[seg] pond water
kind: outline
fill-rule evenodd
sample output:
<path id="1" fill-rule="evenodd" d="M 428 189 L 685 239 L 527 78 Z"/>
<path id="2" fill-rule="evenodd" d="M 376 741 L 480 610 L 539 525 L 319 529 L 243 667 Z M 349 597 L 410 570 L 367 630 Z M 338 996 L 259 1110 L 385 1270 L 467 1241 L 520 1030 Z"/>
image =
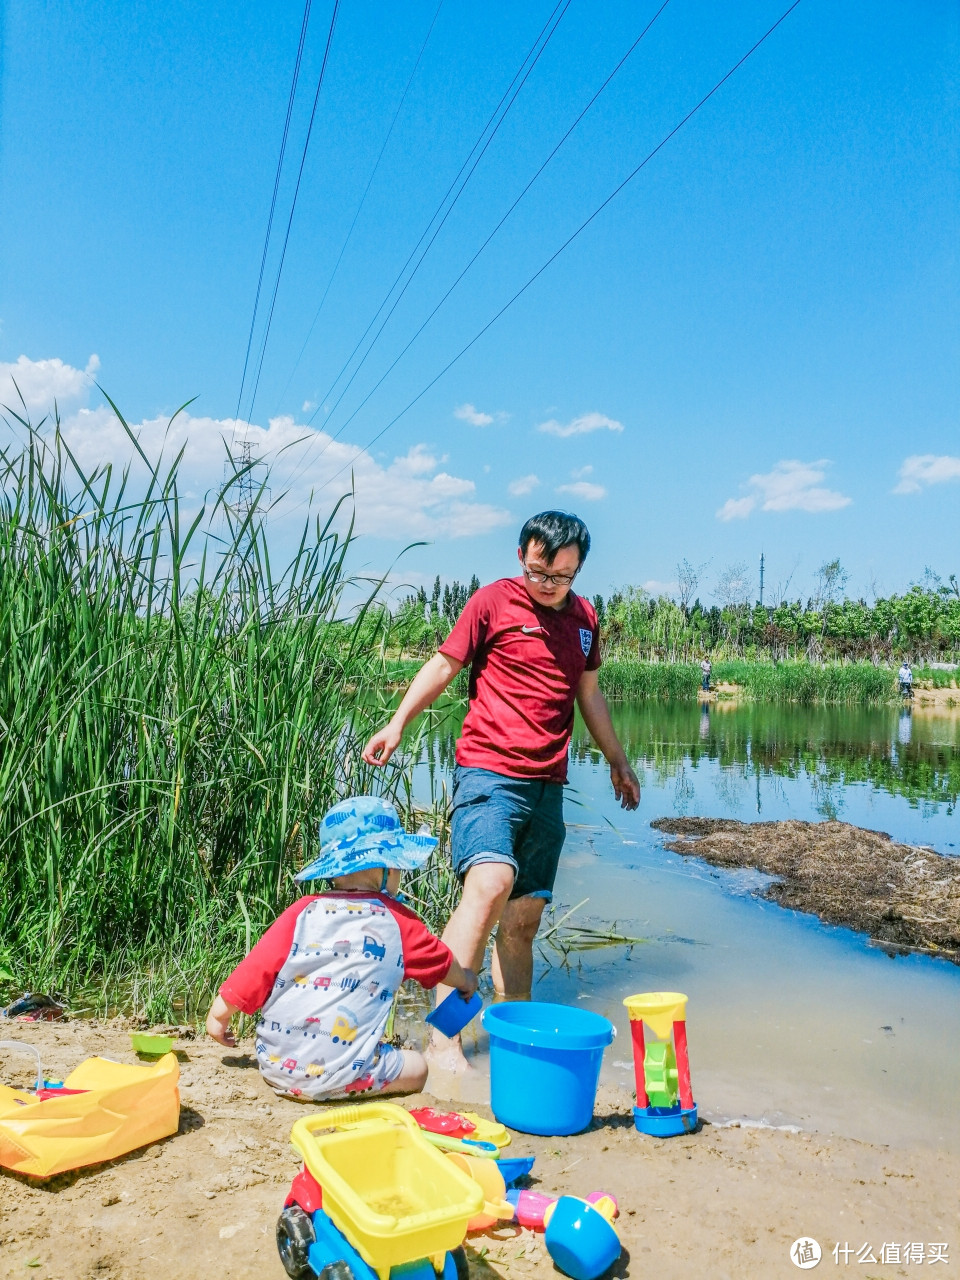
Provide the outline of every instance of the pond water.
<path id="1" fill-rule="evenodd" d="M 579 725 L 574 737 L 566 811 L 568 834 L 555 892 L 554 920 L 582 902 L 568 923 L 610 927 L 642 942 L 562 955 L 547 944 L 538 948 L 534 998 L 580 1004 L 606 1014 L 618 1027 L 618 1038 L 605 1057 L 606 1076 L 632 1084 L 629 1030 L 621 999 L 637 991 L 680 990 L 689 996 L 688 1028 L 694 1089 L 702 1114 L 714 1121 L 798 1126 L 878 1142 L 960 1144 L 960 1110 L 955 1101 L 960 1069 L 960 967 L 925 956 L 891 956 L 850 930 L 822 925 L 815 917 L 785 910 L 759 897 L 760 874 L 720 869 L 668 852 L 650 820 L 676 814 L 757 820 L 837 818 L 951 855 L 960 852 L 956 808 L 960 785 L 960 717 L 883 709 L 813 708 L 724 704 L 709 706 L 641 703 L 613 705 L 614 722 L 643 783 L 642 805 L 633 815 L 621 812 L 611 794 L 606 766 Z M 433 731 L 414 782 L 418 797 L 427 800 L 448 784 L 457 725 L 452 714 Z M 476 1051 L 486 1052 L 481 1032 Z"/>

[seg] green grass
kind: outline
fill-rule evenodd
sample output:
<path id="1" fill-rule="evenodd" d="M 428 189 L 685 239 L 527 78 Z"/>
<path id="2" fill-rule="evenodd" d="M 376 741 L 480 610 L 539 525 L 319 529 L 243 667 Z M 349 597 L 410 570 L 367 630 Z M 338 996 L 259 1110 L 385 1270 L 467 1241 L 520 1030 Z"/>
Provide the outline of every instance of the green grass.
<path id="1" fill-rule="evenodd" d="M 634 660 L 613 658 L 604 662 L 600 669 L 600 684 L 603 691 L 608 697 L 619 700 L 646 698 L 664 700 L 691 699 L 696 697 L 701 684 L 701 673 L 698 665 L 677 663 L 645 663 Z"/>
<path id="2" fill-rule="evenodd" d="M 346 790 L 364 790 L 371 780 L 358 755 L 370 727 L 382 719 L 387 611 L 365 607 L 347 614 L 343 602 L 351 529 L 338 533 L 333 518 L 307 524 L 288 565 L 272 565 L 259 510 L 242 517 L 220 492 L 207 508 L 191 509 L 178 488 L 178 457 L 162 467 L 137 458 L 140 481 L 110 469 L 84 474 L 56 428 L 42 434 L 17 418 L 22 443 L 0 452 L 0 992 L 60 989 L 78 1006 L 100 1013 L 115 1008 L 159 1018 L 191 1017 L 268 923 L 297 895 L 291 876 L 315 851 L 314 832 L 323 810 Z M 395 790 L 403 780 L 399 767 L 377 782 Z"/>
<path id="3" fill-rule="evenodd" d="M 712 682 L 737 684 L 746 698 L 758 701 L 772 702 L 883 705 L 897 697 L 896 675 L 892 669 L 867 663 L 752 662 L 744 660 L 717 661 L 713 667 Z M 664 700 L 695 699 L 700 688 L 701 676 L 699 665 L 678 663 L 644 663 L 633 660 L 615 658 L 604 663 L 600 672 L 601 687 L 608 696 L 619 700 L 645 698 Z"/>
<path id="4" fill-rule="evenodd" d="M 920 683 L 936 689 L 950 689 L 956 687 L 960 681 L 960 670 L 923 667 L 913 669 L 915 683 Z"/>

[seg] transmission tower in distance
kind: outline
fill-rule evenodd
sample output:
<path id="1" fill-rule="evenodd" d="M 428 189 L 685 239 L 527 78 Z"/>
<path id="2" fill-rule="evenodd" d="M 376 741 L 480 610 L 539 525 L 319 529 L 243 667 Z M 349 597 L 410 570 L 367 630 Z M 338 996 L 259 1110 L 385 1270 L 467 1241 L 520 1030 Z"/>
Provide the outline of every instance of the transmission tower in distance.
<path id="1" fill-rule="evenodd" d="M 262 465 L 254 456 L 252 442 L 245 438 L 239 444 L 239 448 L 231 454 L 234 475 L 238 476 L 234 483 L 235 497 L 229 506 L 241 523 L 247 520 L 260 492 L 260 486 L 255 477 L 256 469 Z M 263 490 L 261 496 L 269 500 L 269 490 Z M 230 477 L 224 477 L 226 482 Z"/>

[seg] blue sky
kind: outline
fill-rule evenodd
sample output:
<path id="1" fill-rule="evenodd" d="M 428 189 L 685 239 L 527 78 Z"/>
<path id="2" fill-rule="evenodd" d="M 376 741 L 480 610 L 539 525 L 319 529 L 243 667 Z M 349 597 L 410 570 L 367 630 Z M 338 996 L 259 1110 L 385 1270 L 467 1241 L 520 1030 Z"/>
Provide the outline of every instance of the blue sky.
<path id="1" fill-rule="evenodd" d="M 167 417 L 193 396 L 169 443 L 187 443 L 185 484 L 197 500 L 221 479 L 224 444 L 246 438 L 274 465 L 272 532 L 281 549 L 310 500 L 321 510 L 356 476 L 360 565 L 385 570 L 409 541 L 428 542 L 404 556 L 398 576 L 409 582 L 511 573 L 518 525 L 533 511 L 562 505 L 588 520 L 595 545 L 580 585 L 591 594 L 627 583 L 672 584 L 680 558 L 704 565 L 704 596 L 727 565 L 766 556 L 768 589 L 806 592 L 819 563 L 839 555 L 857 593 L 898 591 L 925 569 L 957 573 L 959 476 L 960 10 L 943 4 L 801 2 L 782 25 L 481 339 L 393 426 L 388 425 L 778 18 L 789 2 L 673 0 L 415 344 L 373 393 L 369 393 L 660 5 L 572 0 L 389 322 L 338 405 L 348 374 L 334 381 L 555 6 L 443 3 L 320 315 L 307 335 L 438 4 L 340 4 L 255 401 L 237 399 L 303 7 L 298 5 L 4 3 L 0 156 L 0 400 L 11 404 L 13 376 L 38 416 L 56 394 L 69 439 L 87 463 L 121 458 L 125 447 L 92 380 L 100 381 L 150 448 L 159 448 Z M 266 301 L 271 292 L 333 7 L 314 0 L 267 264 Z"/>

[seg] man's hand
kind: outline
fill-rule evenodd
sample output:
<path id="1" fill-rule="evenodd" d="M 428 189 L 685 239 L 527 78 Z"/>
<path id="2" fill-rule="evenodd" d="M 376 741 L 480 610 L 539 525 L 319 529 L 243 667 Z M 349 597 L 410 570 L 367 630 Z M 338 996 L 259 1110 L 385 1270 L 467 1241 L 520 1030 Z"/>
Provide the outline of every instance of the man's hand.
<path id="1" fill-rule="evenodd" d="M 362 759 L 368 764 L 375 766 L 382 766 L 386 764 L 399 746 L 402 735 L 402 730 L 395 728 L 391 722 L 372 736 L 366 745 L 362 753 Z"/>
<path id="2" fill-rule="evenodd" d="M 639 804 L 641 792 L 639 779 L 627 761 L 625 760 L 610 765 L 610 771 L 611 781 L 616 799 L 620 802 L 621 807 L 626 810 L 636 810 Z"/>
<path id="3" fill-rule="evenodd" d="M 416 675 L 389 723 L 370 738 L 362 753 L 362 760 L 369 765 L 382 766 L 386 764 L 399 746 L 405 727 L 442 693 L 460 670 L 463 664 L 439 652 L 424 664 Z"/>
<path id="4" fill-rule="evenodd" d="M 226 1047 L 231 1048 L 237 1047 L 237 1042 L 233 1033 L 230 1029 L 230 1019 L 234 1010 L 219 994 L 215 999 L 207 1016 L 206 1025 L 207 1034 Z"/>

